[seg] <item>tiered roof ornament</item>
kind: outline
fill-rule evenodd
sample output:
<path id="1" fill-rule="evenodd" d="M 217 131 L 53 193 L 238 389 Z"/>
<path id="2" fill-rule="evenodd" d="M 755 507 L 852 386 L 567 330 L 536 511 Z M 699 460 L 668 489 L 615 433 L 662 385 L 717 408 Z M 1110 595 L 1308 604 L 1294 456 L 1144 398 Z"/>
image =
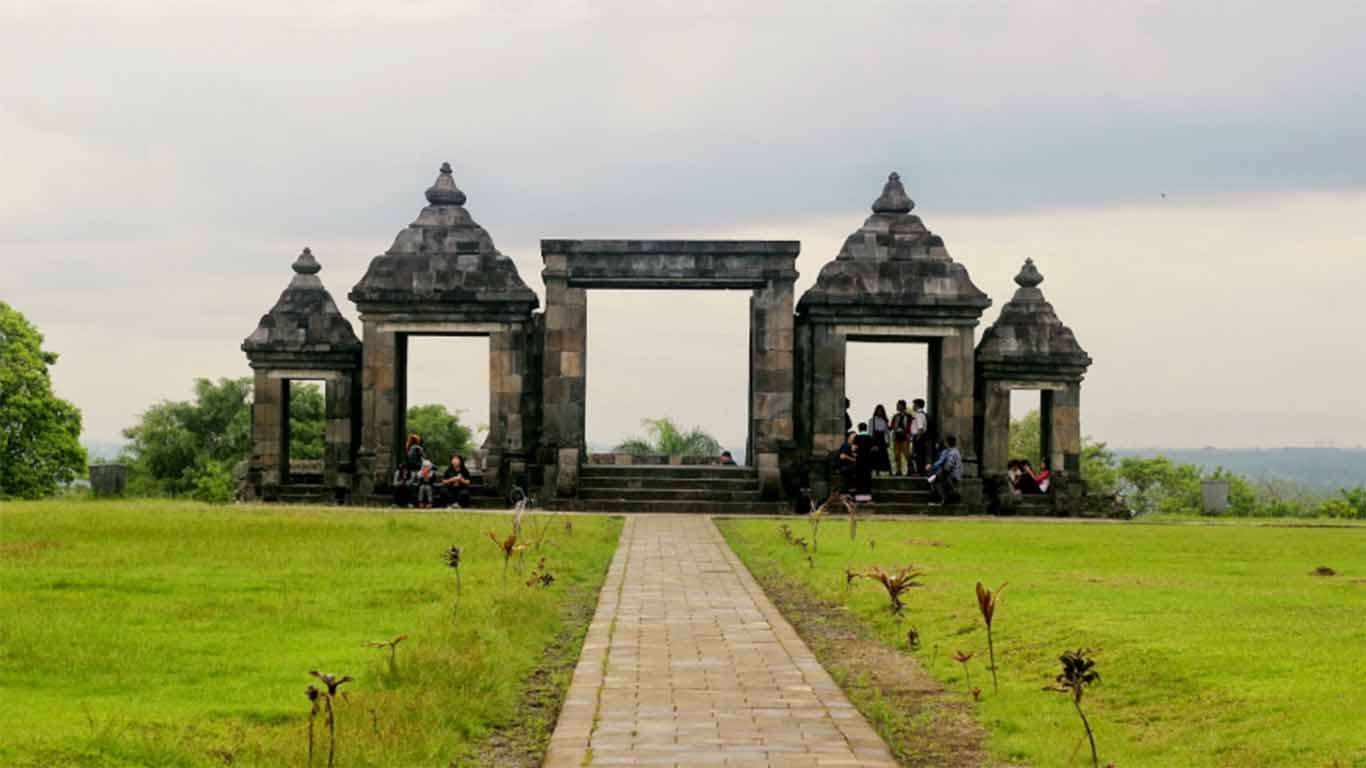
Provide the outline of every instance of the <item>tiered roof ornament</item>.
<path id="1" fill-rule="evenodd" d="M 814 286 L 803 295 L 797 306 L 800 315 L 837 315 L 851 319 L 880 316 L 911 321 L 943 322 L 955 319 L 975 321 L 992 301 L 972 283 L 965 267 L 951 260 L 941 238 L 927 229 L 919 217 L 910 213 L 916 205 L 906 192 L 898 173 L 892 172 L 872 206 L 872 215 L 846 239 L 837 257 L 823 267 Z"/>
<path id="2" fill-rule="evenodd" d="M 1062 323 L 1039 287 L 1044 279 L 1031 258 L 1027 258 L 1014 280 L 1019 287 L 1010 301 L 1004 305 L 995 323 L 985 331 L 977 348 L 977 365 L 983 374 L 1046 379 L 1080 380 L 1092 361 L 1077 341 L 1072 331 Z"/>
<path id="3" fill-rule="evenodd" d="M 242 347 L 253 367 L 354 365 L 361 349 L 361 343 L 318 276 L 322 267 L 306 246 L 292 265 L 294 276 L 271 310 L 262 317 L 255 331 L 243 341 Z"/>
<path id="4" fill-rule="evenodd" d="M 435 316 L 452 321 L 526 321 L 539 302 L 534 292 L 522 281 L 514 263 L 497 249 L 487 231 L 475 222 L 465 208 L 466 194 L 456 185 L 449 163 L 442 163 L 435 183 L 425 191 L 427 203 L 413 223 L 399 233 L 389 250 L 373 259 L 366 273 L 348 295 L 362 313 L 373 313 Z"/>

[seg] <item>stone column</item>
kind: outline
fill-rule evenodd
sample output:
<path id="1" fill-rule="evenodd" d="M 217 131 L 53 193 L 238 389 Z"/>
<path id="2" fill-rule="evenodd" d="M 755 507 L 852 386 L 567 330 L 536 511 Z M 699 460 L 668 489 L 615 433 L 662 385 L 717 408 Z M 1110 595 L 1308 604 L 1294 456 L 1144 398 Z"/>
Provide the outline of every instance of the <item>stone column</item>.
<path id="1" fill-rule="evenodd" d="M 781 494 L 779 447 L 793 438 L 793 347 L 794 343 L 793 280 L 770 280 L 766 287 L 755 291 L 751 304 L 751 347 L 750 352 L 751 398 L 750 411 L 752 420 L 750 432 L 753 436 L 753 464 L 758 468 L 760 491 L 768 499 L 777 498 Z"/>
<path id="2" fill-rule="evenodd" d="M 811 448 L 813 457 L 824 457 L 836 450 L 844 439 L 846 340 L 842 333 L 838 333 L 831 324 L 814 324 L 811 331 L 811 366 L 812 370 L 810 399 L 812 404 L 811 431 Z"/>
<path id="3" fill-rule="evenodd" d="M 1050 420 L 1051 432 L 1050 465 L 1054 471 L 1060 470 L 1074 474 L 1080 472 L 1080 458 L 1082 447 L 1082 436 L 1080 424 L 1080 382 L 1070 382 L 1063 388 L 1052 392 L 1051 416 Z"/>
<path id="4" fill-rule="evenodd" d="M 545 254 L 546 265 L 543 275 L 546 286 L 545 339 L 543 358 L 543 462 L 547 468 L 546 490 L 562 497 L 576 496 L 578 471 L 584 449 L 586 374 L 587 297 L 585 289 L 569 287 L 567 279 L 567 257 L 562 254 Z"/>
<path id="5" fill-rule="evenodd" d="M 973 470 L 976 460 L 973 444 L 973 395 L 975 354 L 973 327 L 957 328 L 957 334 L 942 339 L 939 371 L 941 379 L 939 411 L 941 428 L 941 439 L 951 434 L 957 437 L 959 448 L 964 458 L 965 472 L 970 474 Z"/>
<path id="6" fill-rule="evenodd" d="M 514 481 L 525 471 L 526 459 L 523 437 L 522 395 L 526 372 L 525 349 L 525 329 L 519 324 L 508 329 L 492 333 L 489 340 L 490 358 L 490 416 L 489 435 L 485 444 L 488 460 L 487 473 L 496 478 L 501 491 L 507 492 Z"/>
<path id="7" fill-rule="evenodd" d="M 286 479 L 285 466 L 288 460 L 286 443 L 288 390 L 286 379 L 272 378 L 266 370 L 256 370 L 255 375 L 252 411 L 252 453 L 251 470 L 258 471 L 262 488 L 278 488 Z M 262 496 L 273 496 L 273 493 L 262 492 Z"/>
<path id="8" fill-rule="evenodd" d="M 325 445 L 322 467 L 325 486 L 336 489 L 349 489 L 354 469 L 352 454 L 354 439 L 352 415 L 354 411 L 353 395 L 354 391 L 354 372 L 348 371 L 325 381 Z"/>
<path id="9" fill-rule="evenodd" d="M 361 450 L 358 457 L 359 491 L 361 495 L 367 496 L 389 486 L 395 466 L 396 431 L 403 420 L 403 414 L 399 412 L 403 401 L 398 368 L 400 363 L 399 336 L 393 332 L 380 332 L 378 318 L 362 318 L 363 325 L 362 392 L 361 398 L 362 428 Z"/>
<path id="10" fill-rule="evenodd" d="M 1010 390 L 1004 382 L 996 380 L 988 380 L 983 382 L 984 389 L 981 455 L 982 477 L 1005 475 L 1009 459 Z"/>

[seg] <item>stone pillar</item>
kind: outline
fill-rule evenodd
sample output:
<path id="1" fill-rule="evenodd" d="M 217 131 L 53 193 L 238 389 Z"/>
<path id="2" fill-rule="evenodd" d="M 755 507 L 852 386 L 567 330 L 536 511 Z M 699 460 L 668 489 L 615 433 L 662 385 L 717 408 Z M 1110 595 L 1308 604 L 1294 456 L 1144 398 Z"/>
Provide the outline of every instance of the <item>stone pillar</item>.
<path id="1" fill-rule="evenodd" d="M 846 344 L 845 336 L 829 324 L 814 324 L 811 329 L 811 388 L 809 397 L 811 402 L 811 449 L 813 458 L 824 458 L 837 449 L 844 439 Z"/>
<path id="2" fill-rule="evenodd" d="M 488 465 L 485 471 L 496 477 L 500 491 L 506 493 L 526 468 L 526 454 L 523 442 L 524 435 L 522 397 L 526 371 L 525 329 L 519 324 L 508 329 L 491 333 L 489 340 L 490 362 L 490 411 L 489 434 L 485 444 Z"/>
<path id="3" fill-rule="evenodd" d="M 285 441 L 288 428 L 288 417 L 287 413 L 288 393 L 287 380 L 279 378 L 272 378 L 266 370 L 256 370 L 255 375 L 252 414 L 252 470 L 259 473 L 261 487 L 275 489 L 287 480 L 284 469 L 288 459 Z M 269 497 L 274 493 L 262 491 L 262 495 Z"/>
<path id="4" fill-rule="evenodd" d="M 1053 408 L 1054 398 L 1052 390 L 1045 389 L 1040 391 L 1040 405 L 1039 409 L 1040 421 L 1040 455 L 1046 467 L 1050 469 L 1059 468 L 1053 466 L 1052 459 L 1054 446 L 1053 433 Z"/>
<path id="5" fill-rule="evenodd" d="M 956 335 L 942 339 L 939 372 L 941 379 L 939 411 L 941 428 L 941 439 L 951 434 L 956 436 L 964 461 L 965 474 L 974 474 L 976 459 L 973 443 L 973 422 L 974 400 L 973 396 L 975 352 L 973 327 L 957 328 Z"/>
<path id="6" fill-rule="evenodd" d="M 983 381 L 985 391 L 982 395 L 983 405 L 981 452 L 982 477 L 992 477 L 1006 474 L 1009 458 L 1010 390 L 1004 382 L 993 380 Z"/>
<path id="7" fill-rule="evenodd" d="M 399 337 L 397 333 L 380 331 L 378 318 L 362 318 L 363 326 L 362 388 L 361 405 L 362 430 L 361 449 L 358 457 L 359 493 L 366 496 L 389 486 L 395 466 L 395 452 L 402 446 L 396 445 L 396 431 L 403 422 L 403 415 L 400 411 L 404 399 L 398 370 L 400 363 Z"/>
<path id="8" fill-rule="evenodd" d="M 325 382 L 325 445 L 322 463 L 323 481 L 326 486 L 335 489 L 349 489 L 354 471 L 353 454 L 354 437 L 352 416 L 354 411 L 354 372 L 347 371 Z"/>
<path id="9" fill-rule="evenodd" d="M 753 436 L 752 461 L 758 469 L 760 490 L 765 499 L 775 499 L 781 494 L 779 448 L 793 438 L 793 351 L 794 341 L 793 280 L 771 280 L 766 287 L 755 291 L 751 304 L 751 337 L 750 360 L 751 394 L 750 412 L 752 420 L 749 433 Z"/>
<path id="10" fill-rule="evenodd" d="M 1054 471 L 1061 470 L 1073 474 L 1080 473 L 1080 459 L 1082 447 L 1082 437 L 1080 423 L 1080 382 L 1069 382 L 1064 388 L 1053 391 L 1051 401 L 1051 432 L 1050 465 Z"/>
<path id="11" fill-rule="evenodd" d="M 543 275 L 546 286 L 545 339 L 543 358 L 543 461 L 547 469 L 546 490 L 562 497 L 574 496 L 577 492 L 578 465 L 583 460 L 585 420 L 586 374 L 587 297 L 585 289 L 567 286 L 567 257 L 563 254 L 545 254 L 546 265 Z"/>

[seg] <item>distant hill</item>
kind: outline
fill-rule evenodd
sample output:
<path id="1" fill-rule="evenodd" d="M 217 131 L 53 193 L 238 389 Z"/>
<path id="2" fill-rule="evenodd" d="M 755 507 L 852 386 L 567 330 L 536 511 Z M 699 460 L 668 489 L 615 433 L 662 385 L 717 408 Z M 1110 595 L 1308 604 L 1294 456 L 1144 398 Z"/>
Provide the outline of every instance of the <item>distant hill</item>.
<path id="1" fill-rule="evenodd" d="M 1147 449 L 1139 450 L 1115 450 L 1116 455 L 1150 457 L 1161 455 L 1178 462 L 1197 465 L 1211 470 L 1219 467 L 1254 478 L 1273 477 L 1292 480 L 1317 490 L 1332 491 L 1340 488 L 1366 485 L 1366 449 L 1352 449 L 1309 447 L 1289 447 L 1272 449 L 1232 450 L 1210 448 L 1194 450 Z"/>
<path id="2" fill-rule="evenodd" d="M 117 457 L 128 441 L 107 441 L 82 439 L 81 443 L 86 448 L 89 462 L 94 463 L 111 460 Z"/>

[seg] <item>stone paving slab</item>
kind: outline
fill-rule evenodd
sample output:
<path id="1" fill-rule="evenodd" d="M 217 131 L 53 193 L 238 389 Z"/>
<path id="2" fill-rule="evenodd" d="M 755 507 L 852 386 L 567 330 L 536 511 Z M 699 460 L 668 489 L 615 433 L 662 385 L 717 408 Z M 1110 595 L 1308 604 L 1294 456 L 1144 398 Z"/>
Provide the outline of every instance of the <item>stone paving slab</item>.
<path id="1" fill-rule="evenodd" d="M 896 764 L 884 744 L 777 611 L 707 517 L 650 515 L 628 517 L 544 764 L 548 768 L 591 766 L 871 766 L 895 768 Z"/>

